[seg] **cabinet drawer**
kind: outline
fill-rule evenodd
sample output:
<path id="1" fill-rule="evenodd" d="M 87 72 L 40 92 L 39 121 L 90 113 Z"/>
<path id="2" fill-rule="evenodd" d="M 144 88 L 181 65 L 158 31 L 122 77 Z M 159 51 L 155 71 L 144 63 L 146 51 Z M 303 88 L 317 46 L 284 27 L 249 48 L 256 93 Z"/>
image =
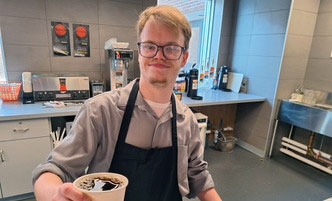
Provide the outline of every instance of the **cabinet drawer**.
<path id="1" fill-rule="evenodd" d="M 0 122 L 0 141 L 9 140 L 23 139 L 27 138 L 36 137 L 49 136 L 50 130 L 49 123 L 47 118 L 40 118 L 40 119 L 18 120 L 10 121 L 6 121 Z"/>

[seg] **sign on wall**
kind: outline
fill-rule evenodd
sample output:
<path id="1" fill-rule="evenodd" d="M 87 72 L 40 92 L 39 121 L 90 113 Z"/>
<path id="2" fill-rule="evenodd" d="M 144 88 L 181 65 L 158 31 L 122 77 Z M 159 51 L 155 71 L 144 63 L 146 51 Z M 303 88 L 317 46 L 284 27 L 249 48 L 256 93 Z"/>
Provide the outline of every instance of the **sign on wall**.
<path id="1" fill-rule="evenodd" d="M 90 52 L 89 33 L 89 25 L 75 24 L 73 24 L 73 31 L 74 49 L 74 56 L 77 57 L 90 57 Z"/>
<path id="2" fill-rule="evenodd" d="M 52 34 L 52 39 L 53 51 L 54 55 L 63 56 L 70 56 L 71 54 L 70 48 L 69 29 L 69 25 L 68 23 L 56 22 L 51 22 Z"/>

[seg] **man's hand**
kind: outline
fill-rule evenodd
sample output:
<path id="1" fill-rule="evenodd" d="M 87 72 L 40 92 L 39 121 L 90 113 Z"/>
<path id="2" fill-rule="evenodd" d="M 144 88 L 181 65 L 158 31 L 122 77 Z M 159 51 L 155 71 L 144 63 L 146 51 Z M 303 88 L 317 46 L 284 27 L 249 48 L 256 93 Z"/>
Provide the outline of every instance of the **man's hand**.
<path id="1" fill-rule="evenodd" d="M 199 193 L 198 196 L 201 201 L 222 201 L 218 194 L 214 188 L 209 188 L 211 189 L 208 189 Z"/>
<path id="2" fill-rule="evenodd" d="M 60 185 L 57 190 L 55 195 L 52 197 L 52 201 L 91 201 L 88 196 L 83 193 L 79 191 L 74 187 L 72 183 L 65 183 L 61 185 Z"/>
<path id="3" fill-rule="evenodd" d="M 52 173 L 48 172 L 46 172 L 39 176 L 39 177 L 36 181 L 34 186 L 34 190 L 35 196 L 37 201 L 91 201 L 91 199 L 86 195 L 75 188 L 72 183 L 63 183 L 61 179 L 56 175 Z"/>

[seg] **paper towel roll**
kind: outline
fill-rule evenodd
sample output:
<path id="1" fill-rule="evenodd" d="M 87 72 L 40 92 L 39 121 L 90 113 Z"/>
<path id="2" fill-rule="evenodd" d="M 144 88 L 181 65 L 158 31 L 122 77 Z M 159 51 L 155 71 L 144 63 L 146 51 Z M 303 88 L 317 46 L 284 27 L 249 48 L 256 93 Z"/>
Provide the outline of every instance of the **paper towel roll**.
<path id="1" fill-rule="evenodd" d="M 31 76 L 31 72 L 23 72 L 22 75 L 23 91 L 23 92 L 27 93 L 32 92 L 32 85 Z"/>

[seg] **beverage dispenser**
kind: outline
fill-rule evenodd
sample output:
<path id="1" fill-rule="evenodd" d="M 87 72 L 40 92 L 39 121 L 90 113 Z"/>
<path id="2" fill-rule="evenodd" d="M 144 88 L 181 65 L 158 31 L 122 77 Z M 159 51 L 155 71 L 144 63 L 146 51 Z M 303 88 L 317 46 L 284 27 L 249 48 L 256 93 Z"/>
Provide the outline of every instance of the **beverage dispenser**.
<path id="1" fill-rule="evenodd" d="M 104 80 L 106 91 L 113 90 L 127 85 L 127 72 L 129 67 L 129 63 L 133 58 L 133 50 L 124 47 L 120 45 L 125 43 L 118 43 L 121 44 L 117 46 L 117 43 L 114 43 L 109 49 L 105 49 L 106 58 L 105 59 L 105 65 Z"/>

